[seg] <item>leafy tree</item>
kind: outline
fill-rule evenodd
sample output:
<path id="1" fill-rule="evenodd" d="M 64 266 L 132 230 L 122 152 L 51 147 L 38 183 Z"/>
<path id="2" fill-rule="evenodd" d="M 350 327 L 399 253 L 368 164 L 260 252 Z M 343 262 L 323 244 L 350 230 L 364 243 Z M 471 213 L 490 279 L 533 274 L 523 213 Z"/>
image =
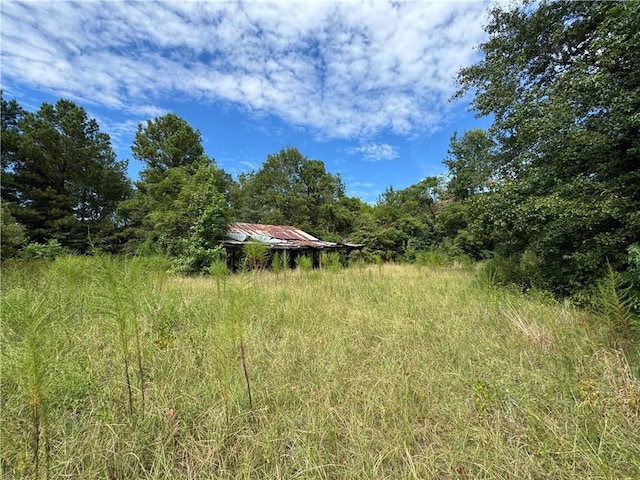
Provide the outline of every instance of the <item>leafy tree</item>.
<path id="1" fill-rule="evenodd" d="M 349 223 L 348 205 L 339 202 L 344 198 L 344 186 L 339 176 L 326 172 L 324 162 L 317 160 L 310 160 L 305 157 L 295 148 L 290 147 L 268 157 L 260 170 L 242 175 L 239 180 L 241 193 L 237 218 L 242 221 L 271 224 L 290 224 L 320 236 L 328 231 L 338 232 L 331 220 L 337 219 L 341 222 Z"/>
<path id="2" fill-rule="evenodd" d="M 106 248 L 113 248 L 117 226 L 115 214 L 117 204 L 130 195 L 131 187 L 126 177 L 126 162 L 119 162 L 111 148 L 109 136 L 101 131 L 96 121 L 88 118 L 84 109 L 67 100 L 60 100 L 54 104 L 43 103 L 36 113 L 24 112 L 14 101 L 6 105 L 3 99 L 2 140 L 3 200 L 8 202 L 12 214 L 20 224 L 25 226 L 28 239 L 33 242 L 59 241 L 61 245 L 79 251 L 86 251 L 90 245 Z"/>
<path id="3" fill-rule="evenodd" d="M 8 202 L 16 202 L 18 193 L 17 185 L 13 173 L 17 163 L 17 157 L 21 135 L 18 124 L 20 119 L 24 115 L 24 111 L 15 100 L 6 101 L 0 90 L 1 114 L 1 120 L 0 141 L 2 174 L 0 181 L 0 187 L 2 194 L 2 227 L 0 231 L 1 239 L 0 243 L 2 259 L 16 255 L 19 246 L 25 241 L 25 228 L 16 221 L 12 214 L 13 209 L 9 208 Z"/>
<path id="4" fill-rule="evenodd" d="M 205 155 L 200 136 L 185 120 L 173 114 L 168 114 L 138 127 L 132 150 L 135 158 L 145 163 L 133 198 L 120 204 L 120 212 L 126 219 L 126 230 L 129 240 L 127 249 L 140 252 L 153 251 L 176 258 L 176 269 L 186 273 L 203 271 L 217 258 L 219 241 L 224 234 L 231 217 L 230 202 L 232 181 L 230 176 Z"/>
<path id="5" fill-rule="evenodd" d="M 494 6 L 487 28 L 488 40 L 479 46 L 485 56 L 477 65 L 460 70 L 460 95 L 469 90 L 476 91 L 472 104 L 481 115 L 493 115 L 494 121 L 489 131 L 497 143 L 493 158 L 493 176 L 498 182 L 495 192 L 482 195 L 482 208 L 476 209 L 471 228 L 495 242 L 495 249 L 518 260 L 526 254 L 537 258 L 539 276 L 556 292 L 564 294 L 580 290 L 606 274 L 608 261 L 618 271 L 625 267 L 627 247 L 638 239 L 640 228 L 640 102 L 640 38 L 637 34 L 640 2 L 566 2 L 545 1 L 510 7 Z"/>
<path id="6" fill-rule="evenodd" d="M 163 179 L 155 183 L 140 182 L 133 198 L 121 204 L 120 211 L 127 219 L 128 234 L 130 238 L 129 250 L 136 250 L 142 252 L 149 250 L 175 257 L 183 257 L 190 248 L 188 256 L 195 257 L 194 249 L 212 250 L 222 237 L 231 218 L 231 212 L 223 186 L 227 175 L 211 160 L 203 156 L 197 164 L 186 167 L 175 167 L 167 170 Z M 199 261 L 194 260 L 185 263 L 183 258 L 184 270 L 188 270 Z M 197 270 L 206 265 L 198 265 Z"/>
<path id="7" fill-rule="evenodd" d="M 219 242 L 224 236 L 231 218 L 231 211 L 218 182 L 222 171 L 213 164 L 201 164 L 193 175 L 188 177 L 174 204 L 176 210 L 182 213 L 182 223 L 185 228 L 185 232 L 172 239 L 165 238 L 165 244 L 176 243 L 179 270 L 187 273 L 203 271 L 211 266 L 221 255 L 221 249 Z"/>
<path id="8" fill-rule="evenodd" d="M 200 170 L 198 178 L 202 178 L 202 171 L 216 172 L 206 180 L 213 183 L 217 191 L 223 192 L 226 202 L 230 201 L 232 178 L 223 171 L 215 166 L 215 162 L 205 155 L 199 131 L 193 129 L 185 119 L 171 113 L 139 125 L 131 148 L 135 159 L 144 163 L 140 179 L 137 183 L 134 198 L 120 205 L 120 212 L 126 220 L 126 230 L 129 240 L 127 249 L 136 251 L 142 244 L 151 249 L 156 249 L 164 253 L 174 254 L 173 248 L 162 238 L 182 238 L 191 220 L 185 220 L 186 210 L 183 204 L 177 211 L 175 203 L 193 177 Z M 212 187 L 207 183 L 207 188 Z"/>
<path id="9" fill-rule="evenodd" d="M 358 198 L 343 196 L 336 202 L 324 203 L 321 208 L 319 231 L 321 231 L 321 238 L 328 241 L 343 241 L 351 236 L 359 217 L 369 206 Z"/>
<path id="10" fill-rule="evenodd" d="M 200 132 L 193 129 L 184 119 L 170 112 L 169 114 L 147 121 L 146 125 L 139 124 L 137 130 L 132 147 L 133 157 L 137 160 L 144 162 L 145 166 L 142 172 L 142 182 L 158 182 L 170 169 L 178 167 L 197 167 L 197 163 L 204 154 L 204 149 L 202 145 Z"/>
<path id="11" fill-rule="evenodd" d="M 456 199 L 463 200 L 473 195 L 487 190 L 490 185 L 490 180 L 493 172 L 491 160 L 491 151 L 494 143 L 484 130 L 476 129 L 464 133 L 460 139 L 455 132 L 451 139 L 448 152 L 450 156 L 442 162 L 448 167 L 450 177 L 447 186 L 447 191 L 454 195 Z"/>
<path id="12" fill-rule="evenodd" d="M 435 215 L 435 200 L 438 196 L 441 182 L 435 177 L 428 177 L 423 180 L 402 190 L 397 191 L 390 187 L 385 191 L 376 204 L 369 212 L 365 210 L 360 214 L 360 218 L 356 225 L 356 231 L 350 236 L 354 241 L 366 244 L 365 253 L 376 255 L 389 259 L 406 255 L 414 255 L 416 251 L 428 248 L 438 241 L 434 227 Z"/>
<path id="13" fill-rule="evenodd" d="M 17 157 L 20 142 L 21 134 L 19 126 L 19 121 L 24 115 L 24 111 L 14 98 L 7 102 L 0 90 L 1 114 L 1 136 L 0 140 L 1 150 L 1 162 L 3 175 L 2 180 L 3 192 L 6 186 L 6 182 L 12 178 L 8 175 L 5 175 L 5 171 L 9 171 L 16 167 Z M 12 184 L 11 187 L 16 188 Z"/>
<path id="14" fill-rule="evenodd" d="M 24 227 L 16 222 L 11 213 L 7 205 L 4 202 L 1 207 L 1 217 L 0 240 L 1 258 L 7 258 L 16 255 L 18 249 L 23 243 L 25 239 L 25 234 Z"/>

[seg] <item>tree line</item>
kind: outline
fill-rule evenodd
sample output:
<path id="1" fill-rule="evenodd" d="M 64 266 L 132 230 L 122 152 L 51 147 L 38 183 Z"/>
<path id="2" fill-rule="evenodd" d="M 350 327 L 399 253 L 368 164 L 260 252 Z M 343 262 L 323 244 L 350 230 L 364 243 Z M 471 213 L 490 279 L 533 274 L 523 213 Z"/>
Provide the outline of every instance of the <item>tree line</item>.
<path id="1" fill-rule="evenodd" d="M 144 164 L 139 180 L 133 183 L 126 176 L 126 162 L 116 159 L 109 138 L 83 108 L 67 100 L 42 105 L 37 112 L 27 112 L 14 100 L 2 101 L 2 258 L 47 245 L 82 253 L 98 250 L 112 253 L 163 254 L 175 259 L 183 271 L 200 271 L 208 266 L 229 221 L 293 225 L 326 240 L 344 240 L 366 244 L 365 255 L 393 261 L 415 261 L 425 252 L 436 251 L 449 258 L 486 260 L 496 280 L 551 291 L 559 295 L 572 295 L 587 290 L 611 270 L 624 274 L 628 285 L 640 278 L 640 61 L 640 2 L 559 2 L 551 1 L 494 7 L 490 12 L 486 41 L 478 46 L 484 57 L 476 64 L 458 72 L 459 96 L 473 94 L 471 106 L 479 115 L 491 115 L 494 121 L 488 130 L 472 130 L 451 136 L 446 177 L 429 177 L 399 191 L 389 187 L 373 205 L 347 195 L 340 176 L 326 171 L 323 161 L 309 159 L 292 146 L 268 156 L 260 169 L 233 178 L 206 155 L 199 132 L 173 113 L 139 124 L 132 147 L 132 156 Z"/>

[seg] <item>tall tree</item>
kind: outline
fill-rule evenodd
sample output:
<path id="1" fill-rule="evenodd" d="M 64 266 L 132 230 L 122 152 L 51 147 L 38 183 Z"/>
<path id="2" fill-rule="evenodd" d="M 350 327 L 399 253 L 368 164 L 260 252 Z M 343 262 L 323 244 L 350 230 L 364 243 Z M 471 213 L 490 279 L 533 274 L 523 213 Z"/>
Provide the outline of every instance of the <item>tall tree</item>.
<path id="1" fill-rule="evenodd" d="M 126 220 L 126 230 L 129 241 L 127 249 L 135 251 L 154 251 L 176 258 L 178 268 L 185 272 L 200 271 L 211 263 L 218 242 L 224 234 L 231 215 L 230 207 L 232 179 L 226 172 L 216 166 L 215 161 L 205 155 L 199 132 L 195 130 L 183 119 L 174 114 L 169 114 L 147 122 L 146 126 L 139 125 L 132 148 L 134 158 L 145 163 L 133 198 L 121 204 L 119 210 Z"/>
<path id="2" fill-rule="evenodd" d="M 169 169 L 179 167 L 189 167 L 195 165 L 194 170 L 198 168 L 196 164 L 204 154 L 200 132 L 192 128 L 187 121 L 172 112 L 163 116 L 147 121 L 146 125 L 139 124 L 137 130 L 132 147 L 133 157 L 137 160 L 144 162 L 145 166 L 142 172 L 142 181 L 147 182 L 158 182 Z"/>
<path id="3" fill-rule="evenodd" d="M 493 7 L 487 28 L 489 39 L 479 46 L 485 55 L 479 64 L 460 70 L 461 93 L 474 89 L 473 107 L 481 114 L 495 117 L 489 133 L 497 140 L 494 175 L 502 182 L 477 219 L 487 233 L 496 236 L 512 255 L 520 256 L 527 252 L 538 257 L 540 269 L 550 288 L 562 293 L 570 293 L 588 285 L 605 272 L 607 262 L 619 270 L 625 267 L 627 246 L 638 240 L 640 229 L 640 119 L 637 113 L 640 109 L 640 3 L 616 1 L 572 2 L 544 1 L 539 3 L 529 2 L 513 7 Z"/>
<path id="4" fill-rule="evenodd" d="M 289 147 L 273 155 L 268 155 L 267 159 L 260 170 L 240 176 L 241 196 L 240 210 L 238 220 L 271 224 L 289 224 L 318 235 L 327 233 L 325 229 L 330 223 L 330 216 L 337 214 L 338 210 L 331 210 L 328 206 L 337 204 L 344 196 L 344 186 L 339 176 L 327 172 L 323 162 L 319 160 L 310 160 L 302 155 L 296 148 Z"/>
<path id="5" fill-rule="evenodd" d="M 19 121 L 23 116 L 25 112 L 15 99 L 13 99 L 7 102 L 4 98 L 2 90 L 0 96 L 1 108 L 0 112 L 1 116 L 1 137 L 0 141 L 1 149 L 1 163 L 3 171 L 15 167 L 21 134 L 19 127 Z"/>
<path id="6" fill-rule="evenodd" d="M 493 171 L 491 159 L 491 151 L 494 145 L 492 140 L 484 130 L 480 129 L 466 131 L 459 139 L 456 131 L 450 140 L 449 155 L 443 162 L 449 169 L 449 179 L 446 190 L 451 193 L 459 200 L 463 200 L 488 188 Z"/>
<path id="7" fill-rule="evenodd" d="M 435 204 L 440 188 L 440 180 L 436 177 L 427 177 L 421 181 L 402 190 L 395 190 L 390 186 L 378 200 L 374 207 L 368 209 L 363 209 L 362 214 L 356 223 L 356 228 L 350 238 L 359 243 L 366 244 L 365 252 L 378 255 L 388 259 L 395 258 L 409 258 L 417 251 L 426 249 L 434 245 L 438 240 L 435 228 Z"/>
<path id="8" fill-rule="evenodd" d="M 9 111 L 18 112 L 17 119 L 3 119 L 2 167 L 3 171 L 3 200 L 8 201 L 13 216 L 25 227 L 28 240 L 42 242 L 54 239 L 64 246 L 84 252 L 91 245 L 112 249 L 116 227 L 115 211 L 118 203 L 130 195 L 131 187 L 126 175 L 126 162 L 119 162 L 111 148 L 109 135 L 100 131 L 97 121 L 88 118 L 84 109 L 67 100 L 60 100 L 54 104 L 44 103 L 36 113 L 22 112 L 14 103 Z M 10 142 L 4 144 L 5 129 Z"/>
<path id="9" fill-rule="evenodd" d="M 4 213 L 6 208 L 6 215 L 11 215 L 8 205 L 10 203 L 16 203 L 18 198 L 18 186 L 16 183 L 14 172 L 18 162 L 18 151 L 20 146 L 21 134 L 19 123 L 25 112 L 15 99 L 6 102 L 2 91 L 0 91 L 1 113 L 1 119 L 0 142 L 2 174 L 0 181 L 0 188 L 2 196 L 3 208 Z M 11 216 L 12 222 L 16 220 Z"/>

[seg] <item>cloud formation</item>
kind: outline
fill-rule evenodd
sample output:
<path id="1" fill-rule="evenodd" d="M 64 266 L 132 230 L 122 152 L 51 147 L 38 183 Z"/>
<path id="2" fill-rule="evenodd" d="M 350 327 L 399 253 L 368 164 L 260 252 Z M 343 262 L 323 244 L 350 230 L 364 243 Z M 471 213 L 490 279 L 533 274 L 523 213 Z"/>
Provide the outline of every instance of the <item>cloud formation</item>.
<path id="1" fill-rule="evenodd" d="M 398 157 L 398 153 L 396 148 L 386 143 L 370 143 L 349 149 L 348 153 L 361 155 L 363 160 L 368 161 L 373 161 L 392 160 Z"/>
<path id="2" fill-rule="evenodd" d="M 459 68 L 474 62 L 476 53 L 473 48 L 484 36 L 482 25 L 487 4 L 480 2 L 241 2 L 58 2 L 2 2 L 1 56 L 3 83 L 12 82 L 70 98 L 87 105 L 96 105 L 138 116 L 156 114 L 165 98 L 239 107 L 248 114 L 276 116 L 315 135 L 330 138 L 369 138 L 382 131 L 403 135 L 436 129 L 450 108 L 447 101 L 455 89 L 454 78 Z"/>

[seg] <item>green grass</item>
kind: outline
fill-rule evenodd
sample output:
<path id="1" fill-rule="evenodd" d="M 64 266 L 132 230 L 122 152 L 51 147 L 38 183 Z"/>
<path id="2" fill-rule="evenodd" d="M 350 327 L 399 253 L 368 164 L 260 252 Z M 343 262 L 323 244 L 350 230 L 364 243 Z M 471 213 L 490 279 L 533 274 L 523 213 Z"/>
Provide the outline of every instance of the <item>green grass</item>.
<path id="1" fill-rule="evenodd" d="M 441 479 L 640 478 L 640 385 L 632 368 L 636 363 L 611 346 L 605 323 L 570 305 L 479 285 L 473 270 L 386 265 L 334 271 L 249 272 L 229 277 L 221 291 L 210 277 L 185 278 L 164 274 L 160 261 L 146 266 L 102 263 L 98 259 L 67 257 L 48 264 L 4 264 L 2 281 L 1 476 L 5 478 L 35 478 L 30 392 L 34 390 L 25 379 L 32 345 L 38 345 L 38 393 L 46 411 L 49 478 L 192 478 Z M 123 334 L 130 347 L 131 412 L 123 362 Z M 124 291 L 116 322 L 107 300 Z M 40 447 L 38 476 L 45 479 L 45 450 Z M 104 280 L 120 271 L 124 284 L 119 287 Z M 138 337 L 142 371 L 136 361 Z"/>

